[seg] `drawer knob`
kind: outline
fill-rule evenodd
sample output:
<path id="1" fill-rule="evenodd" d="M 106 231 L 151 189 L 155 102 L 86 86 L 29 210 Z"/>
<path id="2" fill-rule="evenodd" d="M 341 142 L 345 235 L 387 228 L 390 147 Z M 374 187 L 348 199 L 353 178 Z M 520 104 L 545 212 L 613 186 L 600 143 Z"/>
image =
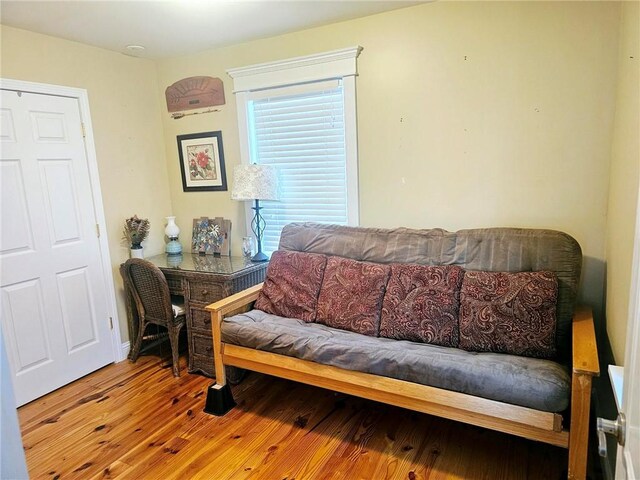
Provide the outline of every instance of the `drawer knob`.
<path id="1" fill-rule="evenodd" d="M 203 289 L 202 292 L 203 295 L 207 295 L 209 293 L 207 289 Z"/>

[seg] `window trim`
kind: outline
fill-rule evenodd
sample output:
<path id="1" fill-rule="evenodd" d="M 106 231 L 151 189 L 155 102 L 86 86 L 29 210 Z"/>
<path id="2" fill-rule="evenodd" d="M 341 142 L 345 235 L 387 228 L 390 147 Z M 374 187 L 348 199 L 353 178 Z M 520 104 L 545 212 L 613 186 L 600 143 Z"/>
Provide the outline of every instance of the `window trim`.
<path id="1" fill-rule="evenodd" d="M 356 94 L 357 58 L 363 48 L 359 46 L 338 50 L 226 70 L 233 80 L 237 111 L 241 163 L 246 164 L 252 163 L 247 106 L 254 92 L 334 79 L 342 79 L 344 103 L 346 190 L 348 225 L 359 226 L 359 196 Z M 248 233 L 253 215 L 250 202 L 245 202 L 245 215 Z"/>
<path id="2" fill-rule="evenodd" d="M 362 50 L 360 46 L 287 59 L 230 69 L 226 71 L 234 82 L 234 93 L 286 86 L 335 78 L 357 75 L 357 65 L 356 60 Z"/>

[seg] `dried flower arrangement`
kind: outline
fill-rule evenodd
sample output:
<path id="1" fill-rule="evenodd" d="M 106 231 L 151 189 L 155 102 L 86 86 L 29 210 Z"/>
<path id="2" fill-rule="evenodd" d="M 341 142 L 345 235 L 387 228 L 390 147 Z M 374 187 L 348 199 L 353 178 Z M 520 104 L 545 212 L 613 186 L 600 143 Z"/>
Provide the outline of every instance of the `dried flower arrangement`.
<path id="1" fill-rule="evenodd" d="M 148 219 L 141 219 L 134 215 L 134 216 L 125 220 L 123 234 L 123 238 L 129 242 L 133 250 L 142 248 L 140 243 L 147 238 L 150 228 L 150 223 Z"/>

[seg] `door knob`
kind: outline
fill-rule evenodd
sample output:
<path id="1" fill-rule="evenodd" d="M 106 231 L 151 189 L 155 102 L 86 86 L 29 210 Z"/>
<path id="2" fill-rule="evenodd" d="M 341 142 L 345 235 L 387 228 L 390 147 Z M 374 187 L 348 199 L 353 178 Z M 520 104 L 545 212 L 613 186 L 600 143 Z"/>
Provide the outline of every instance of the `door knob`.
<path id="1" fill-rule="evenodd" d="M 599 455 L 606 458 L 607 454 L 606 434 L 614 436 L 620 446 L 625 446 L 626 426 L 626 422 L 624 414 L 620 413 L 615 421 L 605 419 L 598 417 L 597 420 L 598 448 Z"/>

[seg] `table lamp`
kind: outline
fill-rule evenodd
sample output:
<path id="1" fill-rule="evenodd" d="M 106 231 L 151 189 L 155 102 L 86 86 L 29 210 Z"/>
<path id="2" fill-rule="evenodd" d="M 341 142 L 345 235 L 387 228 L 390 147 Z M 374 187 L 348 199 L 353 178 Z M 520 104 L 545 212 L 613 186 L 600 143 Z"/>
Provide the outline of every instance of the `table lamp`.
<path id="1" fill-rule="evenodd" d="M 166 246 L 166 250 L 165 250 L 168 255 L 180 255 L 182 252 L 182 247 L 178 240 L 180 230 L 175 221 L 176 217 L 174 216 L 166 217 L 167 225 L 164 231 L 169 241 Z"/>
<path id="2" fill-rule="evenodd" d="M 250 259 L 254 262 L 263 262 L 269 259 L 262 251 L 262 238 L 266 224 L 265 220 L 260 213 L 260 200 L 278 200 L 279 196 L 277 170 L 272 166 L 268 165 L 251 164 L 249 165 L 237 165 L 234 170 L 234 178 L 231 196 L 232 199 L 240 201 L 254 201 L 253 209 L 255 213 L 251 223 L 251 228 L 256 238 L 257 244 L 257 253 Z"/>

